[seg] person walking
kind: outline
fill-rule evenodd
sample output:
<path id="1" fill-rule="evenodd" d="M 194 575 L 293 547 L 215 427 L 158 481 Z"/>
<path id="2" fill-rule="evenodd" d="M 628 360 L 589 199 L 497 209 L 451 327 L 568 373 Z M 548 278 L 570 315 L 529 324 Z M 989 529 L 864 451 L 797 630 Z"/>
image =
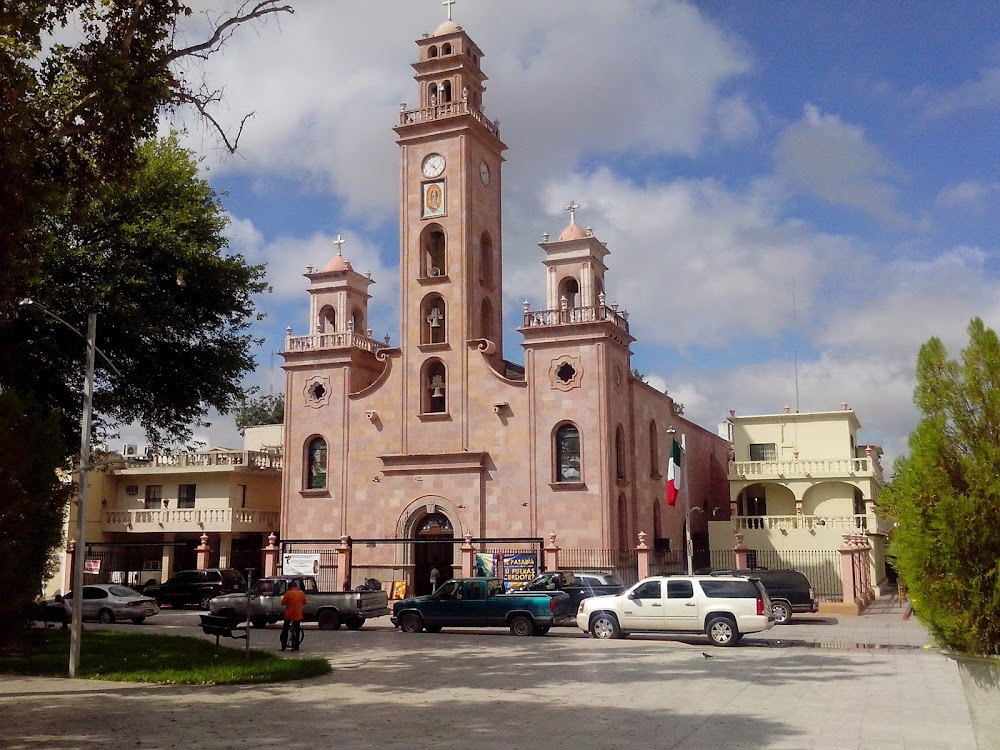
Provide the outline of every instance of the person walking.
<path id="1" fill-rule="evenodd" d="M 440 577 L 440 572 L 436 566 L 431 569 L 429 578 L 431 587 L 431 594 L 437 589 Z"/>
<path id="2" fill-rule="evenodd" d="M 289 629 L 292 635 L 291 651 L 298 651 L 301 637 L 301 622 L 303 618 L 303 606 L 308 602 L 304 592 L 299 589 L 296 581 L 291 580 L 287 592 L 283 595 L 280 603 L 284 608 L 284 622 L 280 637 L 280 650 L 284 651 L 288 645 Z"/>

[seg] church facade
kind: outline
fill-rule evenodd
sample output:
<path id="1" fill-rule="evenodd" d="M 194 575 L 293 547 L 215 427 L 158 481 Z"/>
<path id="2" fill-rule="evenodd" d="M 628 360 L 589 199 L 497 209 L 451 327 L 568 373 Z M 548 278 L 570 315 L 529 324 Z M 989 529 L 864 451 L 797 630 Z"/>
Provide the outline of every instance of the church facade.
<path id="1" fill-rule="evenodd" d="M 310 331 L 298 336 L 288 329 L 283 355 L 286 375 L 281 537 L 287 551 L 337 544 L 346 537 L 367 542 L 353 547 L 353 567 L 382 580 L 404 576 L 420 594 L 429 568 L 458 566 L 457 540 L 535 539 L 555 533 L 561 549 L 634 550 L 642 531 L 659 552 L 682 550 L 685 519 L 707 549 L 707 521 L 729 518 L 728 441 L 679 416 L 670 397 L 632 376 L 629 314 L 606 302 L 609 250 L 591 231 L 576 224 L 576 205 L 569 205 L 570 223 L 555 240 L 540 244 L 547 299 L 539 310 L 525 303 L 521 318 L 523 365 L 508 360 L 503 352 L 501 194 L 505 146 L 498 127 L 482 113 L 486 78 L 481 67 L 483 54 L 468 34 L 450 19 L 417 42 L 417 107 L 402 106 L 396 132 L 400 162 L 400 345 L 374 339 L 367 324 L 371 277 L 354 271 L 339 242 L 337 254 L 324 269 L 307 269 Z M 667 505 L 664 491 L 672 438 L 686 444 L 684 487 L 693 512 Z"/>

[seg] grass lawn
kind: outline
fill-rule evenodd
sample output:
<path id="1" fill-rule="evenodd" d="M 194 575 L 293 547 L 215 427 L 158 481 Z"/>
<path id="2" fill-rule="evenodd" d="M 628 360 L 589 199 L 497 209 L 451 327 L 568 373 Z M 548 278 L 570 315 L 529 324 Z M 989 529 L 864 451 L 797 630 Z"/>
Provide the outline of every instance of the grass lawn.
<path id="1" fill-rule="evenodd" d="M 215 685 L 280 682 L 328 674 L 331 670 L 329 663 L 322 658 L 282 658 L 268 652 L 252 650 L 247 658 L 240 640 L 240 648 L 216 647 L 214 643 L 200 638 L 87 629 L 82 634 L 80 667 L 76 676 L 83 678 L 146 683 Z M 49 631 L 48 640 L 32 657 L 0 657 L 0 673 L 39 676 L 68 676 L 69 632 L 61 629 Z"/>

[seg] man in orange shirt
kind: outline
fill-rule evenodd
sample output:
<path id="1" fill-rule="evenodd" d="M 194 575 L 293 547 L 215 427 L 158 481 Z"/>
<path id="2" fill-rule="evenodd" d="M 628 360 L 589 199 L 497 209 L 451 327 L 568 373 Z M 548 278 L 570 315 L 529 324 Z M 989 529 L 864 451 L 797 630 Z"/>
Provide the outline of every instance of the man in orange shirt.
<path id="1" fill-rule="evenodd" d="M 284 608 L 284 622 L 280 637 L 280 650 L 284 651 L 288 644 L 289 628 L 292 633 L 292 641 L 291 650 L 296 652 L 299 648 L 299 643 L 301 639 L 301 622 L 303 618 L 303 607 L 307 602 L 307 597 L 298 587 L 297 581 L 292 580 L 289 584 L 288 590 L 281 599 L 281 604 Z"/>

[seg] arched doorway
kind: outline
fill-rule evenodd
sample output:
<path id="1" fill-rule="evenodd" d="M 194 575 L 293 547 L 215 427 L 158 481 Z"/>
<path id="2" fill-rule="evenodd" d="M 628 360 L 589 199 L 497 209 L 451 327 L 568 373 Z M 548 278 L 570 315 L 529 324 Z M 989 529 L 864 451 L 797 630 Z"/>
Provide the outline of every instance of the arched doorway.
<path id="1" fill-rule="evenodd" d="M 453 542 L 454 530 L 450 520 L 443 513 L 435 512 L 427 515 L 417 523 L 414 536 L 418 540 L 414 546 L 414 595 L 425 595 L 431 593 L 431 570 L 437 568 L 439 575 L 439 584 L 455 575 L 454 566 L 455 546 Z"/>

